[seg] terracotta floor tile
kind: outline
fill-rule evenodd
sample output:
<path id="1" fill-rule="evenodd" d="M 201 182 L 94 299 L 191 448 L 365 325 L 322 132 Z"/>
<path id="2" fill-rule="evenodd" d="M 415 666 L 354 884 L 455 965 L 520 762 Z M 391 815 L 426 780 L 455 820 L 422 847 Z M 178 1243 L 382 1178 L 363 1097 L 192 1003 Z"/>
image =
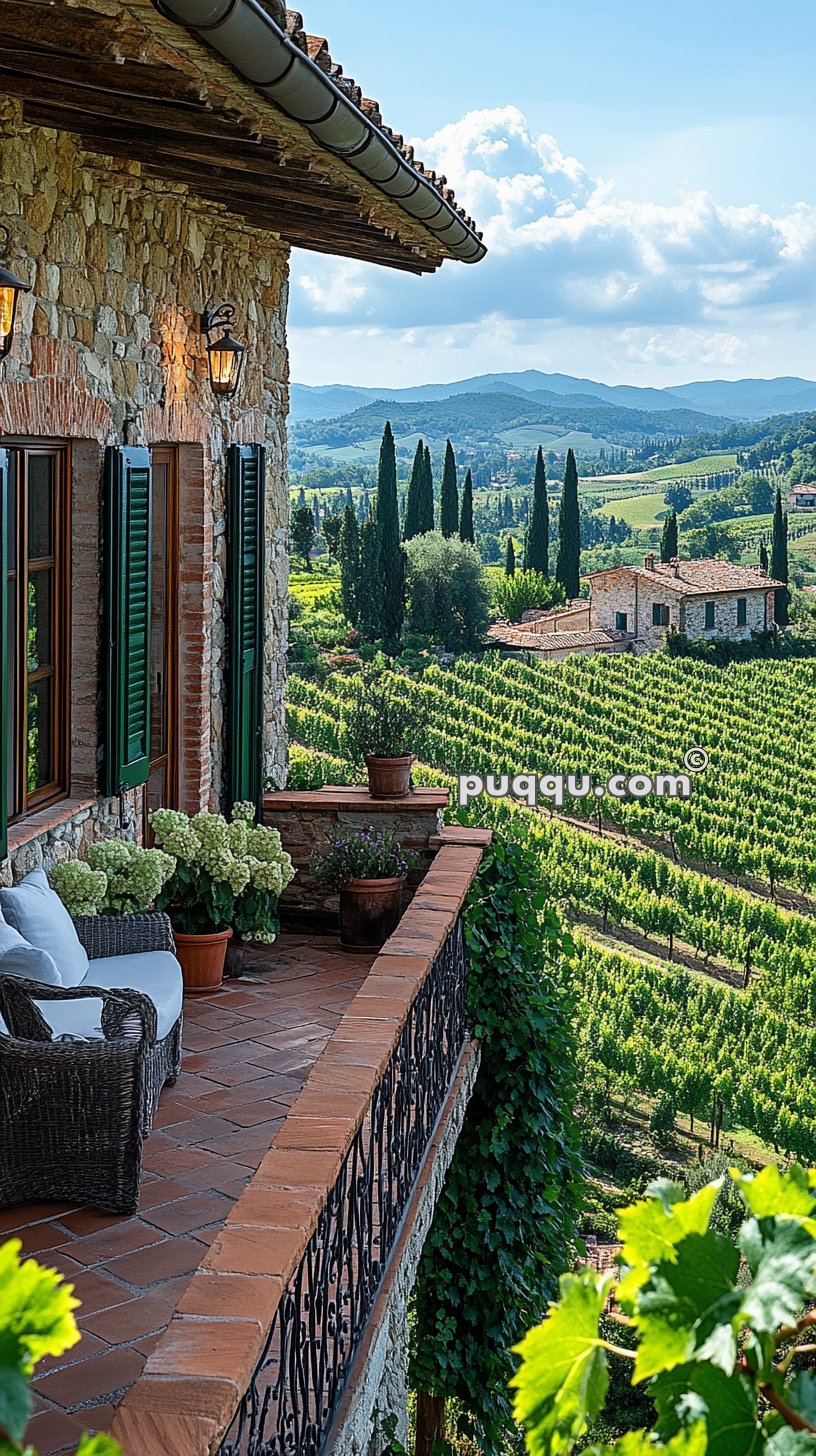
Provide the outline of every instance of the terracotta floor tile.
<path id="1" fill-rule="evenodd" d="M 66 1232 L 60 1232 L 60 1226 L 55 1223 L 47 1222 L 35 1224 L 29 1228 L 19 1229 L 14 1231 L 13 1237 L 21 1241 L 22 1245 L 22 1255 L 27 1257 L 44 1255 L 49 1251 L 56 1248 L 60 1245 L 65 1245 L 67 1237 Z"/>
<path id="2" fill-rule="evenodd" d="M 55 1370 L 70 1365 L 87 1358 L 108 1348 L 107 1342 L 91 1333 L 83 1332 L 80 1342 L 58 1356 L 47 1356 L 37 1362 L 36 1371 L 38 1379 Z"/>
<path id="3" fill-rule="evenodd" d="M 182 1182 L 166 1177 L 156 1177 L 153 1182 L 147 1183 L 143 1180 L 139 1203 L 139 1212 L 141 1213 L 157 1204 L 168 1202 L 177 1197 L 184 1196 L 188 1190 Z"/>
<path id="4" fill-rule="evenodd" d="M 283 1112 L 279 1117 L 255 1126 L 231 1131 L 203 1144 L 207 1150 L 234 1158 L 240 1154 L 262 1148 L 265 1152 L 271 1144 L 274 1134 L 283 1120 Z"/>
<path id="5" fill-rule="evenodd" d="M 187 1277 L 183 1276 L 169 1281 L 158 1288 L 135 1298 L 126 1306 L 100 1312 L 89 1317 L 85 1327 L 110 1345 L 126 1343 L 136 1343 L 146 1336 L 165 1327 L 188 1283 Z"/>
<path id="6" fill-rule="evenodd" d="M 91 1208 L 84 1207 L 65 1214 L 59 1219 L 60 1225 L 72 1234 L 78 1237 L 116 1226 L 121 1223 L 121 1215 L 97 1211 Z"/>
<path id="7" fill-rule="evenodd" d="M 70 1411 L 88 1402 L 108 1397 L 132 1384 L 141 1372 L 145 1361 L 143 1356 L 129 1347 L 124 1346 L 93 1356 L 40 1378 L 35 1378 L 34 1386 L 39 1393 Z"/>
<path id="8" fill-rule="evenodd" d="M 174 1238 L 131 1253 L 112 1261 L 109 1266 L 111 1272 L 128 1283 L 142 1288 L 158 1282 L 191 1272 L 200 1264 L 201 1246 L 188 1238 Z"/>
<path id="9" fill-rule="evenodd" d="M 199 1194 L 189 1196 L 163 1206 L 152 1208 L 146 1216 L 156 1227 L 171 1235 L 185 1234 L 217 1221 L 222 1222 L 233 1207 L 233 1199 L 217 1194 Z"/>
<path id="10" fill-rule="evenodd" d="M 70 1245 L 64 1245 L 61 1251 L 88 1267 L 104 1263 L 117 1256 L 159 1241 L 161 1235 L 153 1228 L 135 1218 L 121 1220 L 118 1225 L 74 1240 Z"/>
<path id="11" fill-rule="evenodd" d="M 95 1270 L 85 1270 L 73 1261 L 56 1257 L 49 1260 L 49 1264 L 57 1267 L 74 1286 L 75 1297 L 80 1301 L 80 1308 L 77 1312 L 78 1317 L 83 1317 L 96 1311 L 127 1303 L 134 1297 L 131 1291 L 105 1273 Z"/>
<path id="12" fill-rule="evenodd" d="M 41 1412 L 33 1417 L 26 1429 L 26 1442 L 45 1456 L 53 1456 L 65 1449 L 75 1450 L 83 1431 L 87 1429 L 83 1417 L 68 1415 L 64 1410 L 50 1409 Z"/>
<path id="13" fill-rule="evenodd" d="M 215 1165 L 194 1168 L 180 1175 L 178 1181 L 184 1185 L 187 1192 L 201 1191 L 220 1192 L 230 1197 L 236 1197 L 249 1175 L 249 1170 L 246 1164 L 242 1164 L 234 1160 L 223 1159 L 215 1161 Z"/>
<path id="14" fill-rule="evenodd" d="M 57 1219 L 63 1214 L 71 1210 L 72 1205 L 62 1203 L 34 1202 L 3 1210 L 0 1214 L 0 1235 L 9 1235 L 14 1231 L 41 1221 Z"/>

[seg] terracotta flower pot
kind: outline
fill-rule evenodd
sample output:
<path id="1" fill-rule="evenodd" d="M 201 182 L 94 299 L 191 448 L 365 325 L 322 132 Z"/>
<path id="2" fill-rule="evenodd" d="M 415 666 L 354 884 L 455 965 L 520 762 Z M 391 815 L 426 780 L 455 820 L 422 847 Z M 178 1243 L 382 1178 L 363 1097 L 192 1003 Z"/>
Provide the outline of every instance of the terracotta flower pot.
<path id="1" fill-rule="evenodd" d="M 194 993 L 215 989 L 222 983 L 227 946 L 233 932 L 228 929 L 222 932 L 193 935 L 174 931 L 177 957 L 182 968 L 185 991 Z"/>
<path id="2" fill-rule="evenodd" d="M 355 879 L 346 883 L 339 892 L 340 906 L 340 945 L 349 950 L 369 950 L 381 947 L 397 927 L 401 916 L 404 884 L 404 877 L 381 879 Z"/>
<path id="3" fill-rule="evenodd" d="M 369 792 L 375 799 L 393 799 L 403 797 L 411 792 L 411 770 L 413 762 L 413 754 L 408 754 L 400 757 L 390 758 L 366 755 Z"/>

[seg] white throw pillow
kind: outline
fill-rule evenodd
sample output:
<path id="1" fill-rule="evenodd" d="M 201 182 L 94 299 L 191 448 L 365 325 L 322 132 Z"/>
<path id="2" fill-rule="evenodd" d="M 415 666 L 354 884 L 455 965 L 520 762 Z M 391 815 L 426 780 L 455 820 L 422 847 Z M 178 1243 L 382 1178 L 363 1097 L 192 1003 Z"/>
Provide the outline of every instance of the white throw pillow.
<path id="1" fill-rule="evenodd" d="M 56 964 L 62 985 L 69 987 L 78 986 L 85 979 L 89 963 L 87 955 L 79 940 L 72 919 L 56 892 L 51 889 L 44 870 L 39 868 L 31 872 L 16 887 L 0 890 L 0 914 L 30 945 L 48 953 Z"/>
<path id="2" fill-rule="evenodd" d="M 29 944 L 19 933 L 0 916 L 0 975 L 12 975 L 49 985 L 58 986 L 63 984 L 58 968 L 53 958 L 47 951 Z"/>

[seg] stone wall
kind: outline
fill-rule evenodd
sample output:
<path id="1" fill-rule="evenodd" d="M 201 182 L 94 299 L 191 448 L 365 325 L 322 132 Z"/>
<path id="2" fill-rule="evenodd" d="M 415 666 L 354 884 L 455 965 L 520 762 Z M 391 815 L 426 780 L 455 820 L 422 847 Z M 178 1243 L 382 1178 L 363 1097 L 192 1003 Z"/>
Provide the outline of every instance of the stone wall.
<path id="1" fill-rule="evenodd" d="M 339 895 L 329 893 L 317 884 L 309 869 L 309 861 L 314 850 L 325 845 L 329 834 L 342 829 L 351 832 L 373 825 L 392 830 L 404 849 L 417 857 L 408 879 L 409 895 L 422 880 L 435 855 L 437 846 L 432 842 L 441 831 L 443 813 L 450 799 L 446 790 L 418 789 L 399 801 L 374 800 L 365 789 L 328 789 L 266 794 L 264 802 L 264 822 L 280 831 L 284 849 L 291 855 L 296 871 L 295 877 L 281 898 L 281 909 L 292 912 L 326 911 L 335 914 L 339 906 Z"/>
<path id="2" fill-rule="evenodd" d="M 467 1047 L 461 1071 L 450 1096 L 404 1222 L 405 1227 L 371 1315 L 364 1342 L 356 1360 L 353 1379 L 330 1432 L 327 1445 L 333 1456 L 384 1456 L 393 1449 L 395 1439 L 408 1449 L 408 1305 L 417 1275 L 422 1252 L 453 1155 L 478 1072 L 479 1058 L 477 1046 Z"/>
<path id="3" fill-rule="evenodd" d="M 682 630 L 690 637 L 726 636 L 736 640 L 749 640 L 752 632 L 761 632 L 773 623 L 773 594 L 759 590 L 751 592 L 730 592 L 720 593 L 708 599 L 714 603 L 714 629 L 705 630 L 705 599 L 701 597 L 687 598 L 684 604 Z M 737 601 L 740 597 L 746 599 L 746 626 L 737 627 Z M 770 597 L 770 603 L 765 602 Z"/>
<path id="4" fill-rule="evenodd" d="M 227 443 L 264 443 L 267 451 L 267 578 L 266 773 L 277 783 L 285 782 L 286 758 L 283 705 L 286 635 L 288 501 L 285 432 L 289 388 L 285 325 L 288 290 L 288 247 L 275 235 L 255 229 L 180 185 L 152 179 L 139 166 L 88 151 L 76 136 L 24 125 L 19 102 L 0 98 L 0 216 L 11 231 L 7 264 L 33 287 L 20 301 L 13 351 L 0 365 L 0 440 L 37 437 L 71 443 L 71 495 L 75 518 L 82 513 L 83 530 L 73 532 L 72 615 L 82 619 L 78 657 L 74 652 L 71 732 L 86 744 L 83 766 L 72 763 L 71 793 L 88 790 L 88 757 L 100 739 L 97 718 L 99 632 L 98 539 L 103 451 L 108 443 L 180 446 L 180 702 L 182 807 L 216 806 L 222 788 L 225 663 L 225 464 Z M 205 305 L 226 301 L 236 304 L 235 334 L 249 346 L 237 398 L 219 401 L 211 392 L 199 316 Z"/>

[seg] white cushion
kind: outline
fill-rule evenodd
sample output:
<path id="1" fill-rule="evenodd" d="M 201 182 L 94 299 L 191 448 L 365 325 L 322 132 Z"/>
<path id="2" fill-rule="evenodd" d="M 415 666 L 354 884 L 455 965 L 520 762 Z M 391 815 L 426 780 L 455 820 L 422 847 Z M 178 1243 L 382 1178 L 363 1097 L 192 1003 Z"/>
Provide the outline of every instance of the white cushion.
<path id="1" fill-rule="evenodd" d="M 29 944 L 14 927 L 6 923 L 0 915 L 0 975 L 12 975 L 50 985 L 59 986 L 63 984 L 58 968 L 53 958 L 47 951 Z"/>
<path id="2" fill-rule="evenodd" d="M 62 1036 L 67 1036 L 85 1039 L 102 1039 L 104 1035 L 101 1024 L 102 998 L 88 997 L 71 1000 L 61 1000 L 35 1001 L 35 1005 L 52 1031 L 52 1038 L 57 1039 Z"/>
<path id="3" fill-rule="evenodd" d="M 157 1036 L 160 1041 L 169 1033 L 181 1014 L 183 985 L 181 967 L 173 954 L 167 951 L 153 951 L 94 959 L 90 963 L 84 986 L 111 989 L 130 989 L 142 992 L 154 1003 L 157 1013 Z"/>
<path id="4" fill-rule="evenodd" d="M 50 888 L 44 869 L 38 868 L 31 872 L 14 888 L 0 889 L 0 914 L 31 945 L 47 952 L 56 964 L 63 985 L 71 987 L 79 985 L 87 975 L 88 957 L 79 940 L 71 917 L 57 894 Z"/>

